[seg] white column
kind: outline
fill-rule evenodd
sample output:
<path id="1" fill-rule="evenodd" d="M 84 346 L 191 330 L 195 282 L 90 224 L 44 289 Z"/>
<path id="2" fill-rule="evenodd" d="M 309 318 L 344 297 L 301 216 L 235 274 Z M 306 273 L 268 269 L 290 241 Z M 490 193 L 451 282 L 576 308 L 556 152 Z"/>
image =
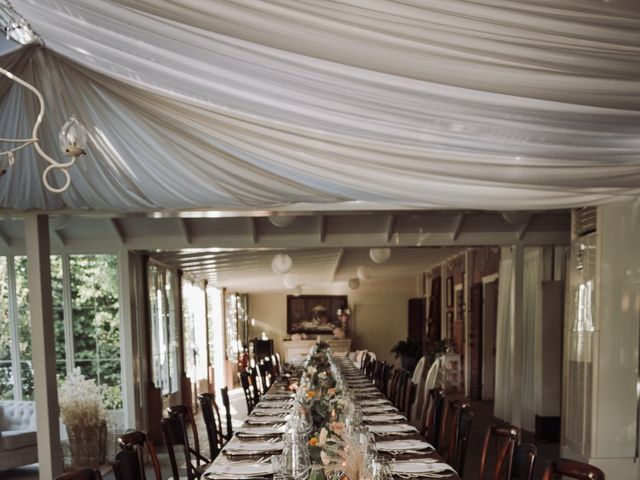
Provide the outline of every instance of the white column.
<path id="1" fill-rule="evenodd" d="M 25 215 L 25 228 L 32 342 L 32 355 L 34 371 L 34 389 L 36 409 L 38 454 L 39 462 L 39 479 L 49 480 L 62 473 L 63 465 L 61 451 L 59 425 L 59 409 L 56 376 L 55 342 L 51 288 L 50 251 L 48 221 L 47 215 L 29 214 Z"/>
<path id="2" fill-rule="evenodd" d="M 522 378 L 523 356 L 522 352 L 523 340 L 524 318 L 524 246 L 521 244 L 515 244 L 512 250 L 513 254 L 513 270 L 512 293 L 511 298 L 512 302 L 511 307 L 513 322 L 513 331 L 511 351 L 512 355 L 511 373 L 512 383 L 512 396 L 511 423 L 518 427 L 522 427 Z"/>
<path id="3" fill-rule="evenodd" d="M 133 293 L 131 266 L 129 252 L 125 249 L 120 249 L 118 256 L 120 331 L 121 371 L 122 392 L 124 407 L 124 420 L 127 428 L 136 428 L 136 397 L 135 380 L 137 372 L 136 353 L 135 343 L 137 338 L 137 332 L 133 320 L 135 316 L 135 300 Z"/>

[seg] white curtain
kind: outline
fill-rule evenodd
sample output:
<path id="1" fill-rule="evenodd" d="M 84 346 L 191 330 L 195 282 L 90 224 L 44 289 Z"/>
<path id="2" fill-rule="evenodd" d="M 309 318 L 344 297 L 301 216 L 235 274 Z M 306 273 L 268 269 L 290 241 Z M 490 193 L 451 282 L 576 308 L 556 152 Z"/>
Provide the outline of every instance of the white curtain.
<path id="1" fill-rule="evenodd" d="M 319 204 L 359 210 L 376 207 L 522 209 L 557 208 L 612 201 L 640 194 L 640 152 L 636 128 L 640 121 L 640 15 L 635 4 L 624 2 L 601 3 L 492 0 L 481 5 L 459 0 L 394 2 L 385 0 L 312 1 L 186 0 L 13 0 L 13 4 L 43 39 L 47 48 L 24 48 L 19 62 L 12 54 L 0 60 L 43 90 L 49 108 L 40 134 L 48 152 L 57 152 L 56 134 L 66 117 L 73 112 L 90 130 L 89 154 L 71 170 L 72 186 L 63 196 L 43 193 L 38 173 L 43 167 L 28 148 L 0 183 L 0 207 L 135 210 L 207 208 L 307 208 Z M 1 101 L 0 136 L 28 135 L 34 100 L 15 86 Z"/>
<path id="2" fill-rule="evenodd" d="M 513 353 L 513 318 L 511 313 L 512 267 L 512 258 L 507 258 L 500 261 L 499 276 L 499 282 L 496 335 L 496 360 L 494 408 L 494 416 L 510 422 L 511 416 L 512 380 L 511 374 Z"/>
<path id="3" fill-rule="evenodd" d="M 543 252 L 541 248 L 525 249 L 524 262 L 523 300 L 522 371 L 522 392 L 521 399 L 522 407 L 521 412 L 522 428 L 535 432 L 536 396 L 536 376 L 541 374 L 541 364 L 539 363 L 542 346 L 540 342 L 541 330 L 541 285 L 543 270 Z"/>

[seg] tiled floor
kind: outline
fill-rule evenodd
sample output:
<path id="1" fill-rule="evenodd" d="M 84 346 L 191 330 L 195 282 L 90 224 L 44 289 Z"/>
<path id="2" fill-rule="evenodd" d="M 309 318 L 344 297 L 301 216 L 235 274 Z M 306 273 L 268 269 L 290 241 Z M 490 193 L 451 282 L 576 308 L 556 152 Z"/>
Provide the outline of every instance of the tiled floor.
<path id="1" fill-rule="evenodd" d="M 465 466 L 465 480 L 474 480 L 478 479 L 482 443 L 486 429 L 493 423 L 500 423 L 492 416 L 492 402 L 472 402 L 473 410 L 475 414 Z M 523 437 L 523 443 L 536 443 L 537 445 L 539 453 L 534 474 L 534 479 L 541 479 L 543 470 L 548 462 L 559 456 L 559 445 L 554 443 L 537 443 L 531 434 L 526 431 Z M 234 425 L 234 429 L 241 425 L 246 417 L 246 408 L 241 390 L 235 390 L 230 392 L 231 405 Z M 30 466 L 0 473 L 0 480 L 38 480 L 37 466 Z M 159 455 L 164 479 L 168 479 L 172 475 L 167 454 L 160 450 Z M 206 447 L 207 443 L 205 430 L 200 416 L 198 414 L 198 429 L 201 445 Z M 105 480 L 114 480 L 112 472 L 105 472 Z M 148 478 L 153 478 L 153 472 L 149 469 Z"/>

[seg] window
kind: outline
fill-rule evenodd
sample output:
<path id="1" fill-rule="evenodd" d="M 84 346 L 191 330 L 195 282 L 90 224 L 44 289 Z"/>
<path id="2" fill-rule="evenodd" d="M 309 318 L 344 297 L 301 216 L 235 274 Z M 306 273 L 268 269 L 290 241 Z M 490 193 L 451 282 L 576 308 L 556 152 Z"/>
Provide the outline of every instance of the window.
<path id="1" fill-rule="evenodd" d="M 160 389 L 164 396 L 178 391 L 180 379 L 178 372 L 178 336 L 173 286 L 173 277 L 172 272 L 154 264 L 148 265 L 149 306 L 151 325 L 151 341 L 152 375 L 154 385 Z"/>
<path id="2" fill-rule="evenodd" d="M 7 257 L 0 257 L 0 400 L 13 399 L 13 384 L 14 380 L 12 370 L 12 360 L 11 349 L 12 345 L 11 338 L 11 325 L 9 313 L 9 295 L 8 282 L 7 261 Z"/>
<path id="3" fill-rule="evenodd" d="M 184 328 L 185 362 L 185 370 L 187 375 L 194 384 L 197 380 L 208 379 L 208 368 L 209 362 L 207 344 L 207 332 L 206 303 L 204 290 L 201 286 L 186 279 L 182 279 L 182 299 Z"/>
<path id="4" fill-rule="evenodd" d="M 107 408 L 112 409 L 122 408 L 118 290 L 118 261 L 115 255 L 51 255 L 51 284 L 56 360 L 56 369 L 59 376 L 65 376 L 68 370 L 76 365 L 80 367 L 85 375 L 96 380 L 103 388 Z M 33 400 L 33 374 L 27 260 L 25 256 L 0 256 L 0 398 Z"/>
<path id="5" fill-rule="evenodd" d="M 74 362 L 86 377 L 96 379 L 96 384 L 102 385 L 107 408 L 112 409 L 122 408 L 120 345 L 120 330 L 118 292 L 117 257 L 110 255 L 74 255 L 70 257 L 69 267 L 71 283 L 71 303 L 73 323 L 73 340 Z"/>

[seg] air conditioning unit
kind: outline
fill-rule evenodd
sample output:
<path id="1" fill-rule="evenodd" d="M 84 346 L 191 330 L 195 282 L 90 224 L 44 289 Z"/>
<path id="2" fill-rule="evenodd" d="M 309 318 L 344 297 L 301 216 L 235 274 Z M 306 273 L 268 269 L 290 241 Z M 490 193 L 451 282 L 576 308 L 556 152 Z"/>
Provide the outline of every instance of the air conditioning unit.
<path id="1" fill-rule="evenodd" d="M 591 456 L 594 443 L 593 412 L 596 353 L 599 326 L 597 302 L 598 298 L 598 248 L 600 239 L 597 228 L 597 213 L 595 208 L 582 208 L 574 211 L 573 220 L 573 238 L 571 247 L 569 281 L 570 288 L 568 302 L 569 315 L 565 330 L 565 347 L 567 355 L 565 357 L 565 396 L 563 422 L 564 443 L 575 452 L 587 457 Z"/>
<path id="2" fill-rule="evenodd" d="M 561 455 L 590 463 L 603 470 L 607 478 L 622 480 L 638 480 L 640 476 L 640 301 L 640 199 L 612 203 L 594 208 L 575 209 L 572 213 L 572 235 L 564 327 L 564 344 Z"/>

